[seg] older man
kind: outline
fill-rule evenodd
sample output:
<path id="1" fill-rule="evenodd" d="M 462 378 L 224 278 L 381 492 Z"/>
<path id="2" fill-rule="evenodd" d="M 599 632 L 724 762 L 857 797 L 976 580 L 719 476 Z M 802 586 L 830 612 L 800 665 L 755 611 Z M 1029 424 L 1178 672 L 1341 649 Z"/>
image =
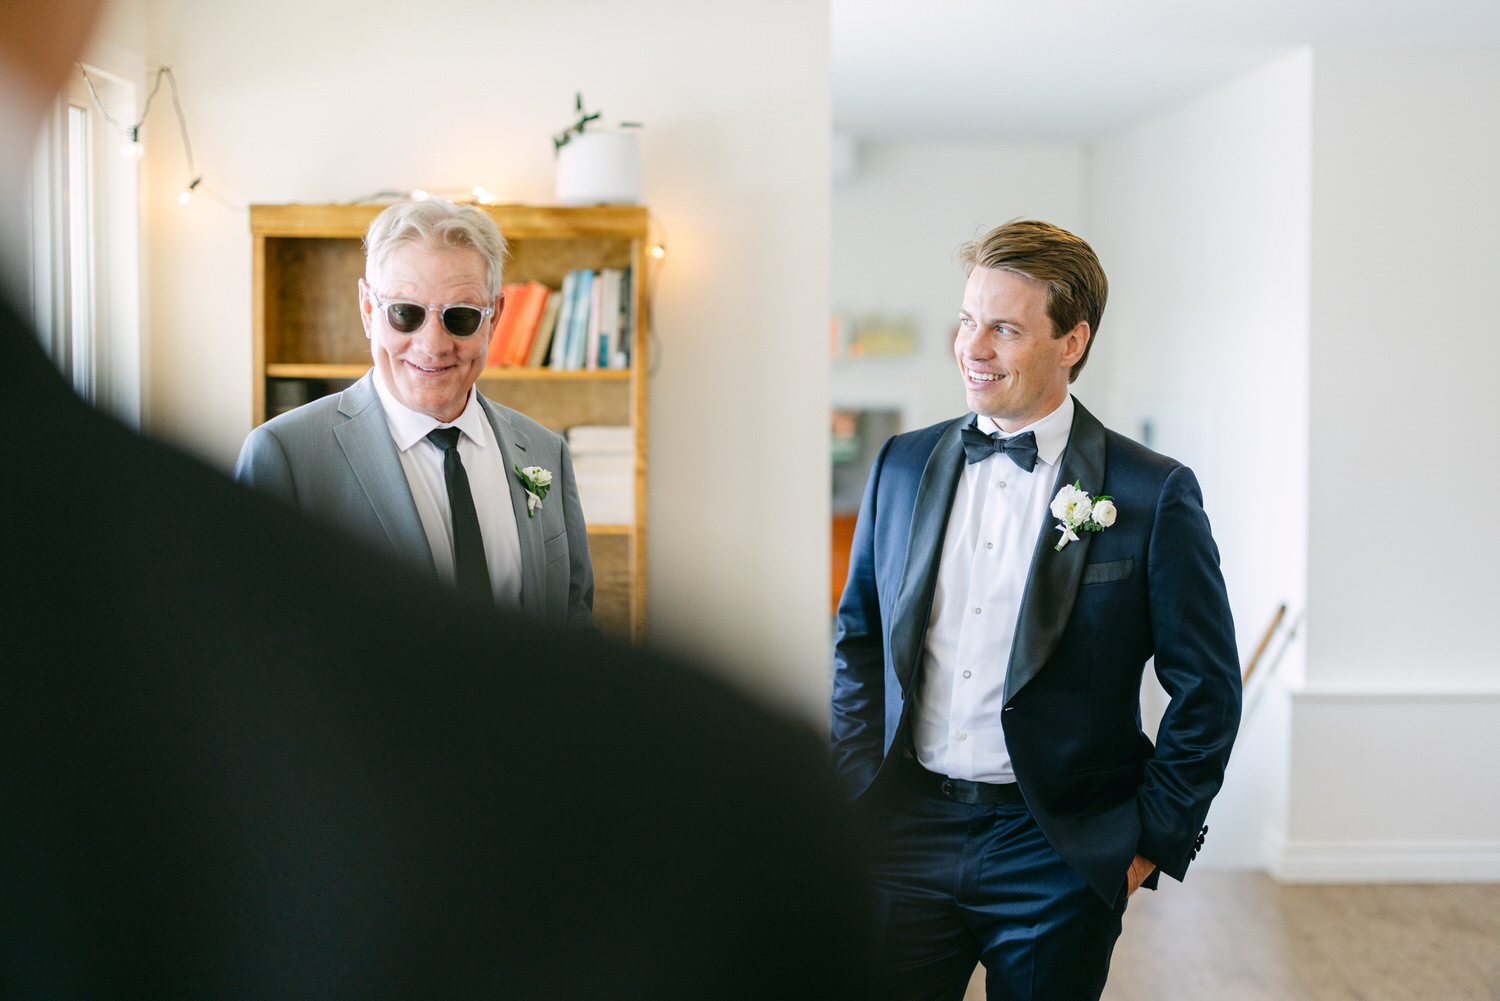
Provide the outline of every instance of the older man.
<path id="1" fill-rule="evenodd" d="M 490 217 L 473 207 L 432 200 L 393 205 L 375 218 L 366 236 L 366 277 L 358 284 L 361 316 L 372 353 L 374 369 L 341 394 L 307 404 L 252 431 L 235 466 L 236 480 L 273 492 L 315 517 L 328 521 L 467 590 L 551 622 L 587 627 L 591 620 L 593 580 L 585 526 L 566 444 L 559 435 L 479 394 L 475 387 L 504 304 L 501 282 L 506 243 Z"/>
<path id="2" fill-rule="evenodd" d="M 1196 480 L 1187 468 L 1103 427 L 1069 392 L 1097 331 L 1108 291 L 1105 275 L 1088 243 L 1048 223 L 1008 223 L 963 249 L 969 272 L 954 349 L 971 414 L 887 441 L 872 472 L 855 533 L 848 580 L 839 608 L 833 696 L 833 744 L 838 769 L 885 837 L 875 870 L 883 920 L 878 997 L 958 999 L 978 959 L 984 962 L 990 999 L 1082 1001 L 1100 997 L 1127 896 L 1162 872 L 1180 880 L 1203 839 L 1203 820 L 1220 783 L 1239 720 L 1239 678 L 1232 620 Z M 1154 656 L 1155 672 L 1172 698 L 1153 744 L 1140 730 L 1139 690 L 1144 665 Z"/>

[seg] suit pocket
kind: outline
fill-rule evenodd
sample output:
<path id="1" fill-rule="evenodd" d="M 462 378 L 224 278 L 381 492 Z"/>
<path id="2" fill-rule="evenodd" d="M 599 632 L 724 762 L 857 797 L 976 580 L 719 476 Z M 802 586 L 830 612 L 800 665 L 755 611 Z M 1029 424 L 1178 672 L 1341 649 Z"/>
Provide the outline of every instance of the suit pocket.
<path id="1" fill-rule="evenodd" d="M 1088 564 L 1084 569 L 1081 584 L 1085 585 L 1114 582 L 1127 580 L 1132 576 L 1134 561 L 1132 557 L 1120 560 Z"/>
<path id="2" fill-rule="evenodd" d="M 1075 770 L 1068 799 L 1073 807 L 1099 813 L 1124 801 L 1134 794 L 1144 778 L 1144 762 L 1138 761 L 1118 765 L 1083 768 Z"/>
<path id="3" fill-rule="evenodd" d="M 563 531 L 553 538 L 544 542 L 544 552 L 543 565 L 549 567 L 553 564 L 567 559 L 569 554 L 567 532 Z"/>

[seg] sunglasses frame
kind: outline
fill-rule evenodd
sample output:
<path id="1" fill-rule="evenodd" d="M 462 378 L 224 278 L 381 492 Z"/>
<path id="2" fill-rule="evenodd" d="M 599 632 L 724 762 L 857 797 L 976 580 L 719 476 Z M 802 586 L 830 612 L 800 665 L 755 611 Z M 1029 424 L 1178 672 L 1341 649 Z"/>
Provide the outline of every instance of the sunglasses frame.
<path id="1" fill-rule="evenodd" d="M 468 339 L 483 330 L 495 311 L 493 305 L 482 306 L 474 303 L 460 302 L 441 304 L 425 304 L 413 300 L 385 299 L 373 290 L 364 279 L 360 279 L 360 286 L 370 298 L 376 309 L 384 313 L 386 323 L 392 330 L 405 336 L 412 336 L 425 326 L 429 314 L 435 312 L 443 329 L 448 335 L 460 339 Z M 481 313 L 481 321 L 474 331 L 466 334 L 454 331 L 448 324 L 446 314 L 449 309 L 458 307 L 477 310 Z M 410 331 L 403 331 L 392 321 L 389 311 L 390 307 L 399 305 L 416 306 L 424 311 L 420 323 Z"/>

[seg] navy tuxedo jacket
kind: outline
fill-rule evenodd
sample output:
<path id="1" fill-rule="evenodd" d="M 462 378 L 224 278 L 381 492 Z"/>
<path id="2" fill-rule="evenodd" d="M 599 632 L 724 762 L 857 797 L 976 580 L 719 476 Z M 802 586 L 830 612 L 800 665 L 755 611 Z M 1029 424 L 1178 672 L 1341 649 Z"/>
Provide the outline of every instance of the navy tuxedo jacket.
<path id="1" fill-rule="evenodd" d="M 1201 841 L 1201 825 L 1221 782 L 1240 716 L 1240 680 L 1233 626 L 1218 560 L 1196 480 L 1188 468 L 1107 429 L 1078 403 L 1068 445 L 1061 458 L 1057 486 L 1077 482 L 1091 495 L 1112 495 L 1118 514 L 1115 524 L 1055 550 L 1060 534 L 1051 514 L 1040 524 L 1007 675 L 1002 726 L 1021 792 L 1050 844 L 1109 903 L 1123 894 L 1128 866 L 1137 851 L 1180 880 Z M 840 602 L 834 660 L 832 739 L 836 767 L 856 799 L 877 791 L 895 758 L 910 753 L 912 716 L 943 539 L 964 458 L 959 432 L 973 415 L 889 439 L 875 462 L 859 513 L 846 586 Z M 1153 745 L 1140 728 L 1139 691 L 1144 665 L 1154 656 L 1157 675 L 1171 699 Z"/>

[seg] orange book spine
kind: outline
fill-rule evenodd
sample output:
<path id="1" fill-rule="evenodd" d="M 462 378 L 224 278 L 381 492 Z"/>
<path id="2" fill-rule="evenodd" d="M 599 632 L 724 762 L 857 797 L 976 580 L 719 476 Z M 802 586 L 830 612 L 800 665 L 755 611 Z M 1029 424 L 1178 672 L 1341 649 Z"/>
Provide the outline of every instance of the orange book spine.
<path id="1" fill-rule="evenodd" d="M 505 298 L 499 321 L 489 345 L 486 358 L 486 367 L 497 367 L 504 364 L 506 353 L 506 346 L 514 328 L 516 318 L 514 294 L 524 286 L 517 284 L 508 284 L 502 286 Z"/>
<path id="2" fill-rule="evenodd" d="M 531 281 L 524 288 L 515 327 L 507 351 L 506 364 L 513 366 L 525 366 L 544 309 L 549 295 L 549 289 L 539 282 Z"/>

